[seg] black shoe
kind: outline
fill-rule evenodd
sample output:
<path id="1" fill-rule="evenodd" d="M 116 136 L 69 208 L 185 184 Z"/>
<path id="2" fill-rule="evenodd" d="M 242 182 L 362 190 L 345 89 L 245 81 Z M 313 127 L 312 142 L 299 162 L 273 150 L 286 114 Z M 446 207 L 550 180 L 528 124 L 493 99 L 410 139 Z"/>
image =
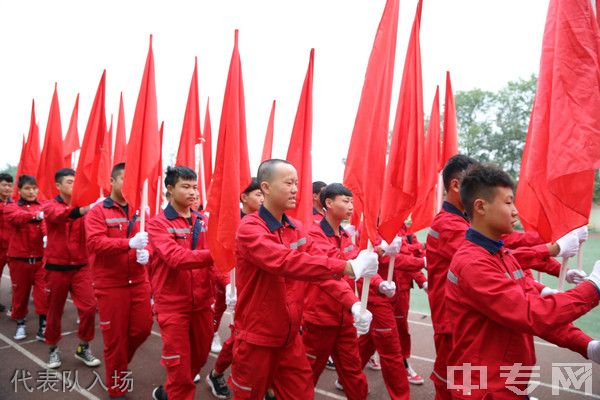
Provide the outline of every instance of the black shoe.
<path id="1" fill-rule="evenodd" d="M 168 400 L 167 395 L 162 385 L 153 390 L 152 395 L 153 400 Z"/>
<path id="2" fill-rule="evenodd" d="M 264 397 L 264 400 L 276 400 L 276 398 L 274 394 L 272 395 L 268 392 L 267 392 Z"/>
<path id="3" fill-rule="evenodd" d="M 82 343 L 76 348 L 75 357 L 84 363 L 89 367 L 96 367 L 100 365 L 101 361 L 93 355 L 89 347 L 89 343 Z"/>
<path id="4" fill-rule="evenodd" d="M 326 369 L 333 370 L 335 370 L 335 365 L 331 356 L 329 356 L 326 365 Z"/>
<path id="5" fill-rule="evenodd" d="M 224 378 L 223 374 L 214 377 L 211 371 L 206 378 L 206 382 L 210 388 L 214 397 L 221 399 L 229 399 L 232 395 L 232 393 Z"/>
<path id="6" fill-rule="evenodd" d="M 5 312 L 6 310 L 6 306 L 2 304 L 0 304 L 0 313 Z"/>
<path id="7" fill-rule="evenodd" d="M 44 342 L 45 340 L 45 331 L 46 327 L 44 326 L 40 326 L 36 334 L 36 340 Z"/>

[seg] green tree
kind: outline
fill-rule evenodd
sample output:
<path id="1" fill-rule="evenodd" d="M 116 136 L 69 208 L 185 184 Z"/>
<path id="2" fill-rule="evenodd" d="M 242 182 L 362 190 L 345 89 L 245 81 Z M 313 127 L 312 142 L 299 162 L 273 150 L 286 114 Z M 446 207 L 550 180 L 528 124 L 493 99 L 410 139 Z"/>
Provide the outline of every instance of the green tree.
<path id="1" fill-rule="evenodd" d="M 7 173 L 11 174 L 16 180 L 17 166 L 15 165 L 6 164 L 5 167 L 0 170 L 1 173 Z"/>

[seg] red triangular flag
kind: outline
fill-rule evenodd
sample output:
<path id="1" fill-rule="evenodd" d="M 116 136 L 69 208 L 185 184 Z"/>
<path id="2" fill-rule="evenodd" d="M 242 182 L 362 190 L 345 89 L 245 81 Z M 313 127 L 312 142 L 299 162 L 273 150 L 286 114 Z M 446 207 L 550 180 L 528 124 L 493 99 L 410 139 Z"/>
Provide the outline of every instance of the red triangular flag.
<path id="1" fill-rule="evenodd" d="M 346 160 L 343 183 L 353 192 L 355 210 L 357 214 L 363 213 L 366 230 L 366 234 L 374 243 L 377 239 L 377 223 L 380 207 L 386 156 L 390 108 L 397 35 L 399 0 L 388 0 L 385 7 L 374 41 L 366 73 L 349 149 Z"/>
<path id="2" fill-rule="evenodd" d="M 65 138 L 63 142 L 63 152 L 65 159 L 64 165 L 67 167 L 73 167 L 73 153 L 81 148 L 80 144 L 78 130 L 78 115 L 79 97 L 78 93 L 76 99 L 71 116 L 68 130 Z"/>
<path id="3" fill-rule="evenodd" d="M 599 58 L 600 39 L 599 28 L 589 1 L 563 1 L 551 0 L 548 11 L 543 42 L 539 78 L 521 168 L 517 205 L 525 229 L 537 231 L 545 241 L 555 240 L 573 229 L 588 223 L 591 209 L 594 177 L 594 167 L 600 160 L 600 101 Z"/>
<path id="4" fill-rule="evenodd" d="M 189 89 L 188 97 L 184 116 L 182 129 L 176 161 L 176 165 L 185 166 L 196 170 L 196 144 L 200 142 L 201 131 L 199 107 L 197 69 L 197 57 L 196 59 Z"/>
<path id="5" fill-rule="evenodd" d="M 37 173 L 40 160 L 40 154 L 39 131 L 35 118 L 35 103 L 32 99 L 32 104 L 29 130 L 27 140 L 23 149 L 19 163 L 17 167 L 16 181 L 20 175 L 30 175 L 35 176 Z M 18 188 L 16 183 L 13 190 L 13 197 L 18 199 Z"/>
<path id="6" fill-rule="evenodd" d="M 439 86 L 436 91 L 431 111 L 425 144 L 423 163 L 420 169 L 424 176 L 423 185 L 419 192 L 421 195 L 425 195 L 418 203 L 411 215 L 412 222 L 409 228 L 409 232 L 414 233 L 429 226 L 436 214 L 437 198 L 437 189 L 438 175 L 439 171 L 437 167 L 439 163 L 440 133 Z"/>
<path id="7" fill-rule="evenodd" d="M 272 158 L 272 152 L 274 132 L 274 117 L 276 104 L 276 100 L 273 100 L 272 106 L 268 123 L 264 142 L 262 151 L 261 162 Z"/>
<path id="8" fill-rule="evenodd" d="M 121 92 L 120 98 L 116 132 L 113 161 L 114 166 L 115 165 L 126 161 L 126 133 L 124 111 L 123 100 L 123 96 Z"/>
<path id="9" fill-rule="evenodd" d="M 312 144 L 312 123 L 313 119 L 312 96 L 314 61 L 314 49 L 311 48 L 308 68 L 302 89 L 286 158 L 296 168 L 298 175 L 298 190 L 296 196 L 296 208 L 287 212 L 292 216 L 309 226 L 313 220 L 312 209 L 313 211 L 312 184 L 312 160 L 311 156 Z"/>
<path id="10" fill-rule="evenodd" d="M 446 74 L 445 102 L 444 107 L 443 149 L 442 154 L 438 168 L 442 170 L 445 165 L 450 158 L 458 153 L 458 136 L 456 111 L 449 70 Z"/>
<path id="11" fill-rule="evenodd" d="M 111 116 L 109 128 L 104 138 L 101 149 L 101 156 L 98 173 L 98 182 L 100 187 L 103 191 L 104 196 L 108 196 L 110 194 L 111 190 L 110 180 L 113 164 L 111 156 L 112 154 L 112 147 L 113 125 L 113 117 L 111 113 Z"/>
<path id="12" fill-rule="evenodd" d="M 124 175 L 123 195 L 132 209 L 140 209 L 143 201 L 146 206 L 149 199 L 142 199 L 142 191 L 145 180 L 149 183 L 157 177 L 153 174 L 160 157 L 161 150 L 157 114 L 157 103 L 155 83 L 154 62 L 152 47 L 152 36 L 150 36 L 150 43 L 139 94 L 134 115 L 129 141 L 127 147 L 127 163 Z"/>
<path id="13" fill-rule="evenodd" d="M 421 172 L 418 167 L 422 165 L 423 147 L 423 122 L 424 116 L 423 107 L 421 59 L 419 34 L 422 4 L 422 0 L 419 0 L 407 50 L 396 116 L 392 136 L 389 159 L 386 171 L 382 199 L 379 231 L 386 241 L 391 242 L 403 226 L 404 222 L 416 204 L 421 184 Z"/>
<path id="14" fill-rule="evenodd" d="M 246 134 L 245 107 L 241 62 L 238 47 L 238 33 L 236 29 L 234 44 L 223 101 L 214 171 L 210 191 L 207 208 L 210 213 L 208 232 L 209 247 L 216 266 L 221 272 L 226 272 L 232 269 L 236 264 L 235 253 L 235 236 L 240 220 L 239 196 L 249 183 L 251 178 L 249 165 Z"/>
<path id="15" fill-rule="evenodd" d="M 51 103 L 44 141 L 44 145 L 40 157 L 40 162 L 36 176 L 38 185 L 40 192 L 40 198 L 45 199 L 53 199 L 58 193 L 54 178 L 55 173 L 64 166 L 63 145 L 62 130 L 59 106 L 56 83 Z"/>
<path id="16" fill-rule="evenodd" d="M 102 153 L 102 148 L 105 138 L 107 132 L 105 110 L 105 89 L 106 71 L 103 71 L 90 113 L 83 139 L 76 172 L 77 176 L 75 180 L 71 202 L 77 206 L 84 206 L 92 203 L 99 198 L 101 188 L 98 179 Z"/>
<path id="17" fill-rule="evenodd" d="M 209 98 L 207 100 L 204 129 L 202 133 L 202 150 L 204 165 L 204 175 L 203 179 L 204 189 L 207 193 L 206 197 L 208 198 L 208 193 L 210 188 L 212 177 L 212 132 L 209 107 Z M 206 205 L 207 199 L 204 199 L 201 191 L 200 198 L 201 204 Z M 201 171 L 198 171 L 199 179 L 201 176 Z"/>

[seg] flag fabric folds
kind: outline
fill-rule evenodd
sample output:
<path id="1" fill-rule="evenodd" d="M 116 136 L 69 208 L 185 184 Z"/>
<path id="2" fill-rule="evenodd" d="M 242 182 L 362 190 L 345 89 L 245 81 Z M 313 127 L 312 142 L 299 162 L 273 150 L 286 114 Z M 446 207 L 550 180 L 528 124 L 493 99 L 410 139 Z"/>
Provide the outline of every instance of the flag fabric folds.
<path id="1" fill-rule="evenodd" d="M 296 195 L 296 205 L 295 209 L 289 210 L 288 214 L 298 219 L 308 227 L 313 220 L 312 181 L 312 159 L 311 155 L 312 145 L 312 125 L 313 119 L 312 94 L 314 67 L 314 49 L 311 48 L 308 68 L 302 89 L 286 158 L 296 168 L 298 175 L 298 191 Z"/>

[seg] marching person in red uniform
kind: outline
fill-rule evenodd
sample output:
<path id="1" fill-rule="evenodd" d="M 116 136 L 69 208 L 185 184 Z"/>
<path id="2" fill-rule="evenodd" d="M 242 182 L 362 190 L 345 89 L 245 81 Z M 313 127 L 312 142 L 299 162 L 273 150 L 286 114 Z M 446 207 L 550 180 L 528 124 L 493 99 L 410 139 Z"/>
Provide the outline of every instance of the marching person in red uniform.
<path id="1" fill-rule="evenodd" d="M 447 387 L 447 358 L 452 347 L 451 320 L 446 314 L 445 291 L 448 270 L 452 258 L 458 249 L 465 241 L 469 223 L 460 196 L 460 185 L 466 170 L 478 161 L 464 155 L 455 155 L 448 161 L 442 172 L 446 198 L 439 213 L 435 216 L 428 233 L 426 245 L 427 250 L 428 294 L 434 331 L 434 340 L 436 351 L 436 358 L 431 377 L 436 389 L 436 400 L 450 400 L 450 393 Z M 513 232 L 502 237 L 508 238 L 510 246 L 505 247 L 530 246 L 534 247 L 519 247 L 512 253 L 525 268 L 534 267 L 557 276 L 561 266 L 550 256 L 554 256 L 574 251 L 578 245 L 569 241 L 567 236 L 559 241 L 561 246 L 554 243 L 540 245 L 541 240 L 537 234 Z M 573 274 L 569 271 L 566 279 L 571 283 L 577 283 L 577 273 Z M 549 288 L 540 287 L 543 293 L 552 292 Z M 530 275 L 529 270 L 524 271 Z"/>
<path id="2" fill-rule="evenodd" d="M 453 373 L 452 399 L 506 399 L 527 398 L 527 377 L 536 361 L 533 340 L 534 335 L 576 352 L 596 362 L 600 362 L 600 342 L 593 340 L 570 323 L 598 305 L 600 297 L 600 262 L 597 262 L 590 277 L 571 290 L 543 297 L 539 286 L 529 275 L 524 273 L 515 257 L 504 247 L 501 236 L 513 231 L 518 214 L 514 204 L 513 182 L 505 172 L 494 166 L 476 165 L 469 168 L 461 183 L 460 190 L 461 201 L 471 222 L 465 241 L 453 257 L 448 273 L 445 290 L 447 314 L 452 316 L 453 347 L 448 357 L 448 365 L 460 368 Z M 477 367 L 485 368 L 487 377 L 486 386 L 481 380 Z M 459 369 L 466 365 L 473 366 L 471 370 Z M 509 380 L 519 374 L 518 383 Z"/>
<path id="3" fill-rule="evenodd" d="M 0 279 L 1 279 L 4 268 L 7 263 L 7 256 L 8 246 L 10 241 L 11 231 L 9 224 L 6 223 L 3 215 L 5 206 L 13 202 L 12 196 L 13 188 L 13 178 L 10 174 L 4 173 L 0 173 Z M 0 313 L 4 312 L 7 308 L 2 304 L 0 302 Z"/>
<path id="4" fill-rule="evenodd" d="M 232 333 L 225 342 L 212 370 L 206 377 L 206 381 L 215 397 L 220 398 L 227 398 L 231 397 L 231 391 L 224 377 L 224 373 L 230 366 L 233 360 L 234 330 L 233 324 L 230 326 Z M 264 199 L 256 178 L 252 178 L 251 182 L 242 193 L 240 197 L 242 208 L 240 212 L 242 218 L 251 213 L 257 212 L 262 204 Z M 237 300 L 235 294 L 231 289 L 229 278 L 229 274 L 224 274 L 223 279 L 224 285 L 222 289 L 222 301 L 226 308 L 234 309 Z M 218 329 L 218 322 L 214 329 Z M 214 320 L 217 321 L 217 315 Z"/>
<path id="5" fill-rule="evenodd" d="M 393 302 L 394 306 L 394 314 L 396 321 L 405 366 L 409 384 L 420 385 L 424 383 L 423 378 L 414 371 L 408 360 L 411 354 L 411 336 L 409 330 L 408 317 L 410 302 L 410 292 L 413 287 L 413 280 L 420 289 L 427 291 L 427 279 L 423 273 L 419 270 L 414 272 L 400 271 L 395 271 L 394 277 L 396 284 L 396 295 Z M 426 268 L 425 250 L 414 234 L 408 234 L 406 225 L 401 232 L 402 242 L 400 253 L 396 257 L 396 263 L 403 265 L 418 266 L 421 268 Z"/>
<path id="6" fill-rule="evenodd" d="M 348 296 L 344 299 L 335 299 L 324 293 L 318 285 L 311 285 L 307 293 L 305 310 L 303 314 L 303 332 L 302 337 L 307 357 L 313 371 L 313 381 L 316 385 L 330 355 L 332 356 L 338 375 L 338 382 L 344 388 L 346 397 L 351 400 L 367 399 L 368 389 L 367 379 L 363 371 L 358 346 L 357 331 L 353 324 L 352 306 L 359 300 L 354 296 Z M 322 255 L 347 260 L 355 258 L 359 251 L 341 225 L 342 221 L 350 218 L 353 211 L 352 192 L 341 184 L 333 183 L 322 189 L 320 193 L 320 202 L 325 206 L 326 214 L 319 224 L 313 224 L 308 232 L 312 240 L 309 252 L 314 255 Z M 354 282 L 348 279 L 347 284 L 353 290 Z"/>
<path id="7" fill-rule="evenodd" d="M 42 264 L 44 252 L 44 244 L 46 229 L 42 207 L 37 198 L 39 190 L 35 178 L 29 175 L 21 175 L 18 179 L 18 188 L 19 198 L 17 202 L 7 204 L 4 210 L 4 217 L 6 224 L 10 226 L 10 232 L 11 238 L 7 253 L 12 285 L 12 303 L 11 318 L 17 322 L 17 327 L 14 339 L 21 340 L 26 338 L 25 318 L 28 313 L 28 304 L 32 286 L 35 310 L 39 317 L 39 324 L 36 336 L 38 340 L 43 341 L 46 323 L 47 305 L 44 276 L 45 272 Z"/>
<path id="8" fill-rule="evenodd" d="M 192 208 L 197 190 L 197 174 L 192 170 L 181 165 L 166 169 L 165 186 L 170 195 L 170 202 L 162 213 L 154 217 L 148 224 L 148 232 L 151 245 L 153 259 L 149 270 L 155 309 L 163 342 L 161 361 L 166 370 L 167 375 L 165 384 L 154 389 L 152 395 L 155 400 L 173 399 L 190 400 L 194 398 L 195 390 L 194 377 L 207 360 L 214 331 L 213 312 L 211 308 L 213 297 L 212 281 L 210 275 L 213 261 L 207 248 L 206 225 L 203 216 Z"/>
<path id="9" fill-rule="evenodd" d="M 121 163 L 114 166 L 111 173 L 111 192 L 109 196 L 90 210 L 85 219 L 88 252 L 91 266 L 94 292 L 98 302 L 100 326 L 104 342 L 104 358 L 107 384 L 110 398 L 123 398 L 127 392 L 126 377 L 128 366 L 137 350 L 150 334 L 153 321 L 150 300 L 150 286 L 146 269 L 149 259 L 149 252 L 145 248 L 148 242 L 148 233 L 139 231 L 139 223 L 136 212 L 130 208 L 122 194 L 122 187 L 125 164 Z"/>
<path id="10" fill-rule="evenodd" d="M 351 290 L 346 283 L 340 280 L 345 274 L 352 277 L 373 276 L 377 271 L 377 257 L 373 253 L 361 252 L 356 259 L 348 261 L 342 259 L 308 254 L 306 250 L 310 247 L 310 239 L 297 221 L 290 219 L 284 212 L 295 207 L 298 179 L 296 170 L 288 161 L 273 159 L 262 162 L 258 171 L 257 178 L 264 196 L 264 202 L 259 211 L 243 218 L 237 232 L 237 286 L 238 300 L 236 305 L 235 322 L 236 335 L 230 384 L 234 392 L 234 399 L 262 399 L 269 386 L 274 386 L 276 399 L 285 400 L 289 399 L 308 400 L 314 398 L 314 388 L 311 369 L 307 359 L 299 332 L 306 291 L 307 281 L 320 282 L 328 287 L 330 295 L 342 297 Z M 363 313 L 354 321 L 362 328 L 369 325 L 368 313 Z"/>
<path id="11" fill-rule="evenodd" d="M 320 181 L 316 181 L 312 183 L 313 201 L 313 215 L 314 221 L 317 225 L 324 217 L 324 206 L 325 205 L 321 204 L 320 195 L 321 191 L 327 186 L 324 182 Z"/>
<path id="12" fill-rule="evenodd" d="M 55 172 L 55 181 L 59 195 L 42 206 L 47 228 L 47 246 L 45 250 L 46 287 L 48 304 L 47 323 L 45 334 L 45 341 L 50 347 L 49 361 L 46 368 L 54 369 L 60 367 L 61 361 L 58 346 L 61 336 L 61 321 L 67 297 L 70 294 L 79 316 L 78 336 L 80 341 L 74 356 L 91 368 L 100 365 L 100 360 L 93 355 L 88 344 L 94 337 L 95 328 L 96 300 L 93 293 L 91 275 L 87 255 L 84 222 L 84 215 L 90 210 L 90 206 L 78 207 L 71 205 L 71 198 L 76 171 L 67 167 Z"/>

